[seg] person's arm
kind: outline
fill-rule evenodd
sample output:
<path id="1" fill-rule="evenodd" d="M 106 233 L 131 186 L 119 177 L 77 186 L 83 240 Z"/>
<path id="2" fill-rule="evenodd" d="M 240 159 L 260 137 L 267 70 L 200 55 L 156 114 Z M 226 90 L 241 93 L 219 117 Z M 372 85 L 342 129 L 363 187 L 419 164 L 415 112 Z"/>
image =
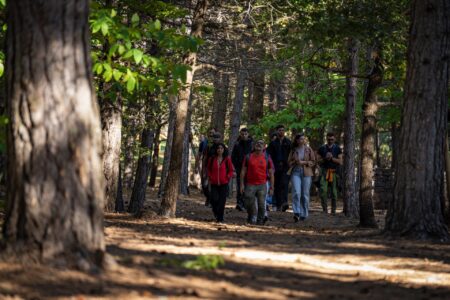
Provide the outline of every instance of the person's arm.
<path id="1" fill-rule="evenodd" d="M 231 160 L 229 156 L 227 158 L 226 164 L 227 163 L 228 167 L 228 171 L 227 178 L 230 180 L 234 175 L 234 171 L 235 173 L 234 167 Z"/>
<path id="2" fill-rule="evenodd" d="M 244 193 L 245 184 L 244 183 L 247 170 L 247 166 L 246 165 L 244 160 L 244 162 L 241 170 L 240 179 L 240 188 L 239 186 L 241 193 Z"/>
<path id="3" fill-rule="evenodd" d="M 338 157 L 337 158 L 333 157 L 332 157 L 331 161 L 337 164 L 342 165 L 343 163 L 343 156 L 342 152 L 340 148 L 337 149 L 339 149 L 338 153 Z"/>
<path id="4" fill-rule="evenodd" d="M 315 152 L 311 149 L 313 148 L 309 148 L 310 150 L 310 160 L 308 161 L 308 165 L 309 167 L 313 167 L 316 163 L 316 157 Z"/>

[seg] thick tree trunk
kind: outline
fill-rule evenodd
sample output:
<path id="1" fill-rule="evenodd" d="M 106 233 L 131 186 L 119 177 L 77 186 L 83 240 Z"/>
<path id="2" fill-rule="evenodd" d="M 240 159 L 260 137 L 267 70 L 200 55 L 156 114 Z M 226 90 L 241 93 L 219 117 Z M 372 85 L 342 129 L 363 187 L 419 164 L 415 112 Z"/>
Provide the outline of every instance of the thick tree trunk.
<path id="1" fill-rule="evenodd" d="M 239 135 L 239 131 L 241 123 L 242 111 L 243 104 L 244 100 L 244 91 L 246 76 L 245 72 L 242 70 L 240 70 L 237 75 L 236 87 L 235 94 L 235 98 L 232 111 L 230 125 L 230 136 L 228 146 L 231 151 Z"/>
<path id="2" fill-rule="evenodd" d="M 158 168 L 159 162 L 159 157 L 160 139 L 162 126 L 158 124 L 155 134 L 152 159 L 152 164 L 151 168 L 149 186 L 151 187 L 155 187 Z"/>
<path id="3" fill-rule="evenodd" d="M 367 227 L 377 227 L 377 225 L 374 214 L 373 199 L 373 179 L 374 157 L 375 145 L 376 123 L 376 115 L 378 108 L 376 90 L 382 84 L 383 70 L 378 53 L 374 54 L 374 65 L 369 75 L 369 79 L 366 88 L 363 106 L 363 121 L 361 141 L 361 163 L 359 199 L 360 211 L 360 226 Z"/>
<path id="4" fill-rule="evenodd" d="M 143 206 L 145 199 L 147 184 L 151 166 L 152 149 L 154 137 L 154 131 L 149 128 L 145 128 L 142 133 L 141 138 L 141 154 L 139 159 L 137 168 L 132 192 L 130 200 L 130 204 L 128 208 L 128 212 L 132 213 L 136 216 L 139 217 L 142 211 Z"/>
<path id="5" fill-rule="evenodd" d="M 183 63 L 191 67 L 187 72 L 186 80 L 185 84 L 178 93 L 178 104 L 176 110 L 176 115 L 173 142 L 171 154 L 171 159 L 167 181 L 164 192 L 159 213 L 163 216 L 170 217 L 174 217 L 176 210 L 176 204 L 179 192 L 180 182 L 180 175 L 182 164 L 182 156 L 184 136 L 187 115 L 193 77 L 193 70 L 195 69 L 197 54 L 193 52 L 186 54 L 183 59 Z M 196 37 L 201 37 L 204 23 L 204 19 L 209 0 L 199 0 L 194 11 L 191 36 Z"/>
<path id="6" fill-rule="evenodd" d="M 101 153 L 101 132 L 99 111 L 95 97 L 95 91 L 92 87 L 88 17 L 88 1 L 55 1 L 29 1 L 8 1 L 7 66 L 7 90 L 9 126 L 8 131 L 8 198 L 3 233 L 7 251 L 26 261 L 52 262 L 56 260 L 70 263 L 75 262 L 80 266 L 100 263 L 105 249 L 103 229 L 103 218 L 104 196 Z"/>
<path id="7" fill-rule="evenodd" d="M 124 128 L 126 128 L 126 136 L 124 144 L 123 181 L 123 186 L 127 192 L 132 191 L 135 161 L 134 157 L 138 132 L 136 130 L 139 126 L 137 112 L 130 108 L 126 114 L 130 114 L 129 119 L 124 119 Z"/>
<path id="8" fill-rule="evenodd" d="M 450 162 L 449 147 L 449 143 L 448 134 L 446 134 L 445 139 L 445 148 L 444 152 L 445 166 L 446 190 L 447 205 L 447 209 L 445 209 L 445 204 L 443 208 L 443 210 L 445 218 L 446 216 L 447 224 L 450 224 Z"/>
<path id="9" fill-rule="evenodd" d="M 176 96 L 171 96 L 169 100 L 169 109 L 168 124 L 167 137 L 165 146 L 163 162 L 163 166 L 161 174 L 160 183 L 158 193 L 159 197 L 160 196 L 164 195 L 164 191 L 167 180 L 171 159 L 171 152 L 175 125 L 176 113 Z"/>
<path id="10" fill-rule="evenodd" d="M 355 141 L 355 132 L 356 116 L 355 109 L 357 93 L 357 81 L 356 77 L 347 76 L 346 81 L 346 108 L 344 142 L 344 190 L 343 194 L 344 200 L 344 214 L 349 217 L 357 218 L 359 214 L 358 203 L 356 199 L 355 170 L 355 150 L 356 146 Z M 348 48 L 349 52 L 348 69 L 350 71 L 350 75 L 356 75 L 358 72 L 358 52 L 359 44 L 356 39 L 352 38 L 349 42 Z"/>
<path id="11" fill-rule="evenodd" d="M 253 74 L 251 78 L 253 82 L 253 89 L 252 98 L 249 98 L 248 109 L 248 123 L 251 125 L 256 125 L 263 116 L 264 100 L 265 76 L 265 72 L 262 70 Z"/>
<path id="12" fill-rule="evenodd" d="M 405 96 L 400 134 L 398 161 L 396 165 L 396 171 L 393 202 L 390 203 L 386 220 L 386 229 L 390 234 L 423 239 L 434 238 L 442 240 L 448 240 L 449 234 L 443 218 L 441 206 L 441 199 L 443 192 L 444 145 L 447 122 L 450 43 L 450 1 L 417 1 L 412 2 L 411 16 L 412 20 L 409 38 L 407 74 L 405 84 Z"/>
<path id="13" fill-rule="evenodd" d="M 214 82 L 213 109 L 211 120 L 211 127 L 216 128 L 218 132 L 220 132 L 223 137 L 225 130 L 225 122 L 227 110 L 228 97 L 229 91 L 229 75 L 225 73 L 221 72 L 217 72 Z"/>
<path id="14" fill-rule="evenodd" d="M 122 104 L 121 98 L 119 95 L 116 100 L 104 98 L 100 103 L 100 109 L 102 128 L 103 156 L 102 154 L 103 162 L 103 171 L 105 179 L 105 211 L 112 212 L 115 210 L 115 206 L 119 177 L 119 170 L 121 147 L 122 125 Z"/>

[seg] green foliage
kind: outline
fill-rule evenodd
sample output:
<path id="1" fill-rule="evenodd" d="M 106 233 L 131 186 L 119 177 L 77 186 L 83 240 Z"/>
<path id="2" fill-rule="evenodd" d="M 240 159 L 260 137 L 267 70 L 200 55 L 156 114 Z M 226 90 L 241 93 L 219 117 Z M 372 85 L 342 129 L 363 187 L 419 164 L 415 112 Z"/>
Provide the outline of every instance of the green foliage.
<path id="1" fill-rule="evenodd" d="M 198 255 L 195 259 L 191 260 L 185 260 L 185 261 L 178 259 L 163 259 L 159 260 L 159 265 L 165 266 L 180 267 L 193 270 L 204 270 L 208 271 L 213 270 L 225 265 L 225 262 L 222 256 L 218 255 Z"/>

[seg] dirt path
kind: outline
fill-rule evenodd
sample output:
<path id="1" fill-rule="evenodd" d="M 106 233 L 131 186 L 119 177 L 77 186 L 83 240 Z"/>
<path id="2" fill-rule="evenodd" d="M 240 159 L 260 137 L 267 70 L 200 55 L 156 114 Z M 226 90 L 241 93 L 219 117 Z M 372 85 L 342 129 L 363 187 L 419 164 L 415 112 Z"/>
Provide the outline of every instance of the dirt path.
<path id="1" fill-rule="evenodd" d="M 291 213 L 271 212 L 271 219 L 266 226 L 248 226 L 244 224 L 246 214 L 233 209 L 233 200 L 229 201 L 226 213 L 226 224 L 220 225 L 213 222 L 210 210 L 202 205 L 203 199 L 198 193 L 179 201 L 177 219 L 172 220 L 162 219 L 149 212 L 141 220 L 136 220 L 127 215 L 108 215 L 106 219 L 106 237 L 108 252 L 119 262 L 116 270 L 97 275 L 90 275 L 79 272 L 37 267 L 27 268 L 26 273 L 21 266 L 0 263 L 0 295 L 14 299 L 26 298 L 121 299 L 307 299 L 422 299 L 450 299 L 450 245 L 384 239 L 378 230 L 365 230 L 356 228 L 356 224 L 339 214 L 335 216 L 321 214 L 317 200 L 313 201 L 310 219 L 294 224 Z M 221 259 L 226 263 L 212 270 L 205 270 Z M 147 202 L 149 207 L 157 207 L 156 200 Z M 382 227 L 383 217 L 381 212 L 376 216 Z M 196 266 L 205 261 L 205 266 L 197 270 Z"/>

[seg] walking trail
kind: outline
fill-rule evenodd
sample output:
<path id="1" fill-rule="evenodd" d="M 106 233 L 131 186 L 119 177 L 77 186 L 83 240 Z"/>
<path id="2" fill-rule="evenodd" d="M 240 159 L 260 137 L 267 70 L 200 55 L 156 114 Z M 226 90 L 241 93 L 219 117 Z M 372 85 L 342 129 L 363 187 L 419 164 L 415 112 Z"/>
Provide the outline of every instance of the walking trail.
<path id="1" fill-rule="evenodd" d="M 90 274 L 44 267 L 22 267 L 14 264 L 0 263 L 0 299 L 168 299 L 362 299 L 450 299 L 450 245 L 411 241 L 386 239 L 378 229 L 359 229 L 356 222 L 345 217 L 340 213 L 334 216 L 321 213 L 318 199 L 313 198 L 311 215 L 305 222 L 294 223 L 291 213 L 271 212 L 269 222 L 264 226 L 245 226 L 246 214 L 234 209 L 235 200 L 228 200 L 224 224 L 214 224 L 211 211 L 203 205 L 205 199 L 195 190 L 192 195 L 179 200 L 176 219 L 164 219 L 156 216 L 152 211 L 158 204 L 156 198 L 149 193 L 146 212 L 140 220 L 125 214 L 107 214 L 105 232 L 108 252 L 117 262 L 117 267 L 101 274 Z M 377 210 L 377 219 L 382 229 L 384 213 Z"/>

